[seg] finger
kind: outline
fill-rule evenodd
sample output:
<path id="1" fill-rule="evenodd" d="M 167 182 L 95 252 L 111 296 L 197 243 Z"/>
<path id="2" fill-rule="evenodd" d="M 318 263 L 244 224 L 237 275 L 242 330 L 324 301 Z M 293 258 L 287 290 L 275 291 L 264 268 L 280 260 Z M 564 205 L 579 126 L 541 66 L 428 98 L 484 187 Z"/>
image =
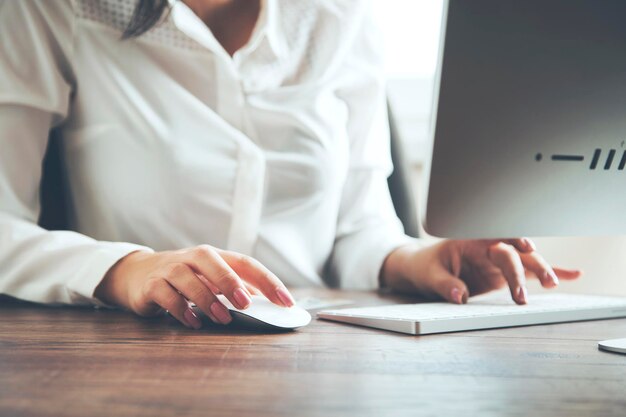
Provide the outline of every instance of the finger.
<path id="1" fill-rule="evenodd" d="M 460 279 L 452 274 L 446 269 L 440 266 L 435 269 L 430 276 L 431 277 L 430 282 L 425 283 L 428 288 L 423 288 L 427 291 L 430 290 L 449 302 L 457 304 L 466 304 L 469 296 L 469 291 L 465 283 Z"/>
<path id="2" fill-rule="evenodd" d="M 580 270 L 576 270 L 566 269 L 555 267 L 553 269 L 558 277 L 561 279 L 567 280 L 571 280 L 579 278 L 584 273 Z"/>
<path id="3" fill-rule="evenodd" d="M 248 283 L 244 283 L 246 287 L 246 288 L 251 295 L 262 295 L 262 293 L 255 287 Z"/>
<path id="4" fill-rule="evenodd" d="M 196 274 L 199 279 L 210 289 L 212 293 L 216 295 L 221 294 L 221 291 L 216 286 L 201 275 L 197 274 Z"/>
<path id="5" fill-rule="evenodd" d="M 213 294 L 218 295 L 216 294 L 221 294 L 221 291 L 211 283 L 207 280 L 202 275 L 194 273 L 199 280 L 205 285 L 206 285 Z M 206 313 L 211 320 L 212 321 L 217 324 L 222 324 L 220 320 L 219 320 L 212 314 L 211 314 Z"/>
<path id="6" fill-rule="evenodd" d="M 501 242 L 490 247 L 488 251 L 489 258 L 501 271 L 509 286 L 513 300 L 518 304 L 526 304 L 527 300 L 527 293 L 524 267 L 522 263 L 519 255 L 515 248 L 507 244 Z"/>
<path id="7" fill-rule="evenodd" d="M 207 315 L 212 322 L 216 324 L 221 324 L 220 320 L 219 320 L 211 313 L 212 314 L 207 314 Z"/>
<path id="8" fill-rule="evenodd" d="M 181 323 L 188 327 L 198 329 L 201 327 L 201 321 L 195 314 L 192 309 L 187 300 L 177 291 L 163 278 L 148 280 L 144 286 L 144 293 L 147 298 L 167 311 Z"/>
<path id="9" fill-rule="evenodd" d="M 199 309 L 208 316 L 217 318 L 219 324 L 229 324 L 232 320 L 227 308 L 223 305 L 203 282 L 198 277 L 188 265 L 181 263 L 170 264 L 165 277 L 168 283 L 184 296 L 188 300 L 194 302 Z"/>
<path id="10" fill-rule="evenodd" d="M 536 251 L 536 246 L 534 242 L 530 239 L 526 238 L 519 238 L 517 239 L 509 239 L 503 240 L 503 242 L 512 246 L 520 252 L 523 253 L 528 253 Z"/>
<path id="11" fill-rule="evenodd" d="M 534 242 L 530 239 L 526 238 L 517 238 L 515 239 L 491 239 L 483 240 L 483 242 L 490 246 L 500 243 L 503 243 L 512 246 L 517 250 L 522 253 L 528 253 L 532 252 L 536 250 L 536 246 Z"/>
<path id="12" fill-rule="evenodd" d="M 218 253 L 215 249 L 207 245 L 202 245 L 182 253 L 181 261 L 191 267 L 195 273 L 202 275 L 238 309 L 245 309 L 250 305 L 251 301 L 250 294 L 248 293 L 242 280 L 228 264 Z"/>
<path id="13" fill-rule="evenodd" d="M 556 274 L 552 268 L 543 257 L 536 252 L 525 254 L 521 254 L 520 257 L 525 268 L 537 276 L 543 287 L 548 288 L 553 288 L 559 285 L 559 280 Z"/>
<path id="14" fill-rule="evenodd" d="M 228 251 L 219 251 L 224 260 L 242 277 L 257 288 L 271 301 L 276 304 L 288 307 L 294 306 L 295 302 L 292 296 L 280 279 L 254 258 L 237 253 Z"/>

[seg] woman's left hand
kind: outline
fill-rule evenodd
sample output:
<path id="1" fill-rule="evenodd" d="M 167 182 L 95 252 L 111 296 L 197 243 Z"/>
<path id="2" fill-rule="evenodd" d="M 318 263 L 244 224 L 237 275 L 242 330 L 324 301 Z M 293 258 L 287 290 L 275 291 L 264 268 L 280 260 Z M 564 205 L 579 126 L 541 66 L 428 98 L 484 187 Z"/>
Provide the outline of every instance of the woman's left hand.
<path id="1" fill-rule="evenodd" d="M 445 241 L 426 248 L 402 247 L 392 252 L 386 260 L 381 273 L 382 284 L 398 290 L 418 293 L 427 296 L 437 296 L 458 304 L 467 302 L 468 297 L 504 287 L 508 284 L 513 300 L 519 304 L 525 304 L 528 300 L 526 285 L 526 278 L 538 278 L 544 288 L 555 288 L 561 279 L 569 280 L 579 278 L 581 271 L 551 267 L 536 251 L 534 243 L 527 238 L 504 240 L 485 240 Z"/>

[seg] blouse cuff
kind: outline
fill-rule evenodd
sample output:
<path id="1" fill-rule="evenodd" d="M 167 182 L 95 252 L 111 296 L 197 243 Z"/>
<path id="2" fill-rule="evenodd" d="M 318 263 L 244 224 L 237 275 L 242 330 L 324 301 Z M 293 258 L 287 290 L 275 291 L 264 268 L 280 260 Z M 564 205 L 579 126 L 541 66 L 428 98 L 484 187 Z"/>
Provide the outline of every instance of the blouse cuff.
<path id="1" fill-rule="evenodd" d="M 95 289 L 101 282 L 105 275 L 111 267 L 121 259 L 132 252 L 141 251 L 153 252 L 153 250 L 144 246 L 128 243 L 106 242 L 99 242 L 98 248 L 93 251 L 88 258 L 79 267 L 72 278 L 67 283 L 67 287 L 72 303 L 79 304 L 90 304 L 101 307 L 112 307 L 99 300 L 94 296 Z"/>
<path id="2" fill-rule="evenodd" d="M 376 289 L 380 286 L 379 279 L 382 266 L 388 255 L 397 248 L 408 245 L 421 245 L 422 241 L 400 233 L 390 233 L 388 228 L 380 229 L 376 228 L 361 232 L 347 238 L 335 252 L 335 256 L 339 264 L 337 270 L 342 288 L 369 290 Z"/>

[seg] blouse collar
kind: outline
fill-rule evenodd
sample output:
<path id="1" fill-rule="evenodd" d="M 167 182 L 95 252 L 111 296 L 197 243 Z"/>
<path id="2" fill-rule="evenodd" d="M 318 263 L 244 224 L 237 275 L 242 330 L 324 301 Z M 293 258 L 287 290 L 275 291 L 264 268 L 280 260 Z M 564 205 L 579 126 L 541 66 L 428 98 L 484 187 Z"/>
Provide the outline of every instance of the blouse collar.
<path id="1" fill-rule="evenodd" d="M 249 52 L 257 48 L 264 39 L 267 39 L 270 49 L 276 57 L 280 57 L 286 52 L 287 46 L 285 36 L 282 29 L 280 15 L 280 11 L 276 0 L 261 0 L 261 10 L 257 22 L 249 40 L 235 55 Z M 202 45 L 215 52 L 221 54 L 229 55 L 217 40 L 208 26 L 181 0 L 168 0 L 171 8 L 171 15 L 174 25 L 182 32 Z"/>

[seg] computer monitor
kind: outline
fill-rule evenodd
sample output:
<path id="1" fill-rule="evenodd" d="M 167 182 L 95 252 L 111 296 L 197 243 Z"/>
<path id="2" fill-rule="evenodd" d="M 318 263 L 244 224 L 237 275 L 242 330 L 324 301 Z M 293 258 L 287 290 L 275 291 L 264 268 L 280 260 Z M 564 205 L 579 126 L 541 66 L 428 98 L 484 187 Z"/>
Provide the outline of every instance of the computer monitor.
<path id="1" fill-rule="evenodd" d="M 527 236 L 613 235 L 626 233 L 626 0 L 446 0 L 444 4 L 440 59 L 438 65 L 433 122 L 432 162 L 425 170 L 427 197 L 421 211 L 424 229 L 432 235 L 453 238 L 485 238 Z"/>

